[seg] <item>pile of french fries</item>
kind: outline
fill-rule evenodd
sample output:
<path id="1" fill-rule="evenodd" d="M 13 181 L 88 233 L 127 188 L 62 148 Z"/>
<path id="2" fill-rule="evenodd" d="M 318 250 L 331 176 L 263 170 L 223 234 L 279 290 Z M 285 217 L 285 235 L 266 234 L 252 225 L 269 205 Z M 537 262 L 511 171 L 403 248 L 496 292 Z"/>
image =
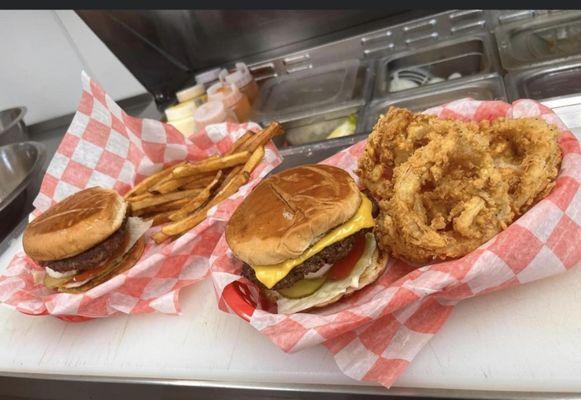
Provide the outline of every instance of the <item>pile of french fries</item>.
<path id="1" fill-rule="evenodd" d="M 191 163 L 185 161 L 165 169 L 143 180 L 128 192 L 125 197 L 129 205 L 131 215 L 153 220 L 153 225 L 166 224 L 153 237 L 157 244 L 172 238 L 181 235 L 204 221 L 210 209 L 238 191 L 241 186 L 248 182 L 250 174 L 263 158 L 265 153 L 264 147 L 273 137 L 284 133 L 281 124 L 274 122 L 258 133 L 248 131 L 235 142 L 227 153 Z"/>

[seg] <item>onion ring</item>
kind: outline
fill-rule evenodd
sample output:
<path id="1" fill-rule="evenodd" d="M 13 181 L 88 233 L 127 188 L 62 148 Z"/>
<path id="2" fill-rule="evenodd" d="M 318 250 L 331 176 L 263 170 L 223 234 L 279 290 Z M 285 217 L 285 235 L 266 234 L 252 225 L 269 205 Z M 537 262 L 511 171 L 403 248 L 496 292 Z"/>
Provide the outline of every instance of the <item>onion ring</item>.
<path id="1" fill-rule="evenodd" d="M 509 181 L 509 192 L 512 198 L 512 207 L 517 215 L 521 215 L 542 198 L 548 194 L 555 184 L 562 156 L 558 143 L 559 131 L 556 126 L 550 125 L 538 118 L 530 118 L 512 119 L 500 118 L 490 122 L 485 120 L 480 124 L 484 134 L 490 137 L 491 153 L 496 165 L 501 171 L 505 180 Z"/>
<path id="2" fill-rule="evenodd" d="M 505 228 L 513 218 L 507 184 L 495 166 L 489 151 L 488 141 L 486 135 L 479 135 L 465 129 L 449 130 L 447 135 L 433 138 L 429 143 L 418 149 L 403 163 L 395 167 L 393 177 L 393 195 L 387 200 L 381 201 L 376 233 L 381 247 L 389 249 L 393 255 L 414 262 L 423 263 L 438 259 L 454 258 L 467 254 Z"/>

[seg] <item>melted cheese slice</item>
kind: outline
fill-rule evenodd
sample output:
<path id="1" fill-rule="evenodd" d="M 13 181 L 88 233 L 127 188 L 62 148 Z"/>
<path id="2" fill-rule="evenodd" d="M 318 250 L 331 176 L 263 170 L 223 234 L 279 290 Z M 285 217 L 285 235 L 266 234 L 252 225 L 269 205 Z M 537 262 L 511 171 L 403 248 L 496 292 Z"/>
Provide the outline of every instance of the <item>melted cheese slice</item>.
<path id="1" fill-rule="evenodd" d="M 324 236 L 299 257 L 287 260 L 279 264 L 269 265 L 252 266 L 255 272 L 256 278 L 268 288 L 272 288 L 275 284 L 284 278 L 295 266 L 299 265 L 325 248 L 363 229 L 373 227 L 374 223 L 372 215 L 372 203 L 366 196 L 362 195 L 362 201 L 360 206 L 354 216 L 350 218 L 347 222 L 332 230 Z"/>

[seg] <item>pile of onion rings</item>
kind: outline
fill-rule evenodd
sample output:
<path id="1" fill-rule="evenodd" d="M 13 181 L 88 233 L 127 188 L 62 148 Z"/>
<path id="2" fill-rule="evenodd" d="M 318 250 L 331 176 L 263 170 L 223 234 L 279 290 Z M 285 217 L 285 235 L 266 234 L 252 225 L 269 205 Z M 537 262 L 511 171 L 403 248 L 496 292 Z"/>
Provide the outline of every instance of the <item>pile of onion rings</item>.
<path id="1" fill-rule="evenodd" d="M 549 192 L 554 185 L 561 160 L 561 153 L 557 142 L 559 130 L 540 119 L 499 119 L 480 123 L 446 120 L 392 107 L 378 122 L 369 137 L 364 153 L 360 159 L 357 173 L 378 203 L 380 211 L 375 230 L 379 245 L 396 257 L 417 263 L 460 257 L 470 252 L 497 234 Z"/>

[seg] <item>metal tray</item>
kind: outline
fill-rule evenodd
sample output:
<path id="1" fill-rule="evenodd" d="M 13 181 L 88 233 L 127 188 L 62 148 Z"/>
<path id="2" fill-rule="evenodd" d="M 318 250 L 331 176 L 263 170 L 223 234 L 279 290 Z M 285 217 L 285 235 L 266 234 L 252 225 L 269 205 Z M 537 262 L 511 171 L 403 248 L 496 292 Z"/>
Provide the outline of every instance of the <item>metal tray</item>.
<path id="1" fill-rule="evenodd" d="M 255 119 L 264 122 L 275 120 L 285 122 L 307 117 L 314 115 L 316 109 L 318 113 L 325 111 L 364 103 L 364 88 L 368 71 L 368 65 L 358 60 L 345 61 L 269 79 L 262 84 L 259 98 L 253 108 Z"/>
<path id="2" fill-rule="evenodd" d="M 363 114 L 363 108 L 357 107 L 348 107 L 329 112 L 324 113 L 309 117 L 283 123 L 285 134 L 282 138 L 275 138 L 275 143 L 281 148 L 306 144 L 325 140 L 329 134 L 347 120 L 352 114 L 356 115 L 359 121 Z"/>
<path id="3" fill-rule="evenodd" d="M 388 95 L 405 91 L 418 90 L 419 88 L 409 89 L 396 92 L 390 92 L 390 83 L 392 74 L 398 70 L 420 69 L 438 78 L 447 79 L 453 72 L 462 74 L 461 80 L 471 79 L 474 75 L 494 72 L 498 70 L 492 39 L 489 34 L 480 34 L 467 36 L 442 42 L 436 45 L 407 51 L 378 60 L 377 75 L 374 93 L 374 98 L 382 98 Z M 448 81 L 436 83 L 428 83 L 423 86 L 435 85 L 439 87 Z"/>
<path id="4" fill-rule="evenodd" d="M 562 11 L 546 14 L 532 14 L 528 17 L 496 28 L 495 33 L 501 61 L 504 68 L 510 70 L 548 64 L 557 61 L 581 57 L 581 11 Z"/>
<path id="5" fill-rule="evenodd" d="M 542 67 L 519 71 L 514 71 L 509 73 L 505 76 L 506 88 L 510 99 L 513 100 L 519 98 L 530 98 L 538 100 L 553 98 L 577 93 L 581 93 L 581 61 L 555 64 L 548 67 Z"/>
<path id="6" fill-rule="evenodd" d="M 259 122 L 266 123 L 275 120 L 281 122 L 285 130 L 285 135 L 275 138 L 275 142 L 279 148 L 294 146 L 325 140 L 328 135 L 354 113 L 359 122 L 363 115 L 364 107 L 370 100 L 373 88 L 374 66 L 361 61 L 359 64 L 352 91 L 351 100 L 330 104 L 320 107 L 314 106 L 291 115 L 283 115 L 277 118 L 263 116 Z"/>
<path id="7" fill-rule="evenodd" d="M 498 74 L 492 73 L 475 78 L 471 80 L 465 81 L 456 80 L 439 85 L 437 92 L 430 87 L 419 88 L 413 91 L 406 91 L 399 95 L 392 95 L 383 99 L 374 100 L 367 108 L 364 117 L 361 121 L 359 132 L 370 132 L 381 114 L 391 106 L 405 107 L 413 111 L 422 111 L 428 108 L 440 105 L 457 99 L 469 97 L 480 100 L 491 100 L 495 99 L 506 100 L 507 98 L 502 79 Z"/>
<path id="8" fill-rule="evenodd" d="M 280 152 L 283 157 L 283 162 L 269 173 L 272 174 L 300 165 L 320 162 L 330 157 L 340 151 L 358 142 L 367 138 L 368 134 L 356 134 L 351 136 L 334 139 L 283 149 Z"/>

